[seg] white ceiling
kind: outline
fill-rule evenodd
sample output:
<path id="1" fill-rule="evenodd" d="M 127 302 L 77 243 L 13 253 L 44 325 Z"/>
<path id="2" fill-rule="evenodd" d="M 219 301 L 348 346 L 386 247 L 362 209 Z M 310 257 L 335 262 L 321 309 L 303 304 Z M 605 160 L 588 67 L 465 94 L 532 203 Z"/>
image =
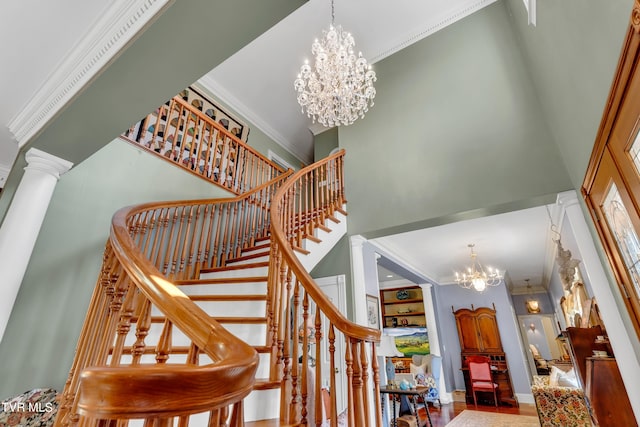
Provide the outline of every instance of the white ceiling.
<path id="1" fill-rule="evenodd" d="M 301 111 L 296 101 L 293 81 L 303 61 L 310 56 L 310 44 L 331 22 L 330 0 L 309 0 L 306 4 L 201 79 L 201 83 L 264 132 L 306 162 L 312 159 L 312 131 L 319 131 Z M 18 150 L 17 142 L 8 129 L 8 123 L 19 114 L 64 62 L 74 55 L 79 43 L 110 8 L 122 7 L 126 0 L 57 0 L 53 2 L 34 0 L 0 2 L 0 37 L 3 41 L 0 52 L 4 66 L 0 68 L 0 91 L 3 95 L 0 113 L 0 188 Z M 469 262 L 468 243 L 474 243 L 481 262 L 505 270 L 514 285 L 523 284 L 526 277 L 535 285 L 544 281 L 548 218 L 544 207 L 527 210 L 375 239 L 375 243 L 403 259 L 417 271 L 440 283 L 451 281 L 453 272 L 464 268 Z M 354 34 L 356 46 L 372 64 L 492 3 L 497 0 L 396 0 L 392 2 L 380 0 L 335 0 L 335 22 Z"/>
<path id="2" fill-rule="evenodd" d="M 469 244 L 475 244 L 474 249 L 478 256 L 478 260 L 483 266 L 496 268 L 504 275 L 508 286 L 522 290 L 527 284 L 526 279 L 530 279 L 531 286 L 535 288 L 546 287 L 552 264 L 554 251 L 551 228 L 550 215 L 554 215 L 555 205 L 551 205 L 547 208 L 543 206 L 469 220 L 393 235 L 372 239 L 372 243 L 399 258 L 413 270 L 440 284 L 448 284 L 455 283 L 455 271 L 462 272 L 471 264 Z M 382 281 L 400 279 L 397 275 L 386 277 L 389 272 L 385 269 L 380 272 Z"/>

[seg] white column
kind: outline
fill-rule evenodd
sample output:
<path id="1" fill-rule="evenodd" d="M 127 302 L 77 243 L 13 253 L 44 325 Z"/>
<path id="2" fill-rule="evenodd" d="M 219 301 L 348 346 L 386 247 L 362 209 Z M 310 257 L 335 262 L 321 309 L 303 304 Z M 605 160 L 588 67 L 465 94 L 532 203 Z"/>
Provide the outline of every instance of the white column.
<path id="1" fill-rule="evenodd" d="M 47 209 L 57 182 L 61 175 L 70 169 L 74 164 L 39 150 L 33 148 L 28 150 L 25 156 L 27 163 L 23 177 L 17 188 L 0 229 L 0 342 L 1 342 L 17 295 L 28 264 Z"/>
<path id="2" fill-rule="evenodd" d="M 362 325 L 367 325 L 366 290 L 364 264 L 363 245 L 367 240 L 359 235 L 350 236 L 351 252 L 351 263 L 354 321 L 356 323 Z"/>
<path id="3" fill-rule="evenodd" d="M 636 418 L 640 419 L 640 363 L 631 340 L 636 332 L 631 328 L 627 329 L 620 313 L 621 308 L 617 304 L 613 292 L 620 292 L 615 284 L 610 284 L 599 257 L 582 209 L 574 191 L 558 194 L 558 204 L 563 206 L 565 217 L 572 229 L 582 261 L 585 274 L 589 279 L 605 325 L 619 368 L 621 372 L 624 384 Z"/>

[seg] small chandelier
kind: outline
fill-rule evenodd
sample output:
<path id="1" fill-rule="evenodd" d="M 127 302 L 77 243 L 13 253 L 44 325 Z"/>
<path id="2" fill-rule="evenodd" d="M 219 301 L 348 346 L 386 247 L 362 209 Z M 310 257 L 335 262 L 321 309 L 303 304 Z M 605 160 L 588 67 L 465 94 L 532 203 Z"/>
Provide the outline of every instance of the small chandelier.
<path id="1" fill-rule="evenodd" d="M 486 272 L 478 260 L 476 254 L 473 249 L 475 245 L 470 243 L 468 246 L 471 251 L 471 255 L 472 263 L 465 273 L 460 273 L 456 272 L 456 282 L 462 287 L 466 289 L 473 289 L 479 292 L 483 291 L 489 286 L 497 286 L 501 283 L 502 277 L 497 269 L 493 269 L 488 267 Z"/>
<path id="2" fill-rule="evenodd" d="M 316 39 L 312 45 L 312 53 L 316 59 L 312 67 L 307 60 L 303 64 L 297 77 L 294 82 L 298 102 L 315 124 L 316 120 L 327 128 L 339 125 L 349 125 L 359 118 L 363 118 L 369 107 L 373 106 L 373 99 L 376 94 L 373 84 L 376 80 L 376 75 L 360 52 L 356 57 L 354 50 L 355 42 L 352 35 L 334 24 L 334 4 L 332 0 L 331 5 L 332 20 L 328 30 L 324 31 L 321 41 Z"/>

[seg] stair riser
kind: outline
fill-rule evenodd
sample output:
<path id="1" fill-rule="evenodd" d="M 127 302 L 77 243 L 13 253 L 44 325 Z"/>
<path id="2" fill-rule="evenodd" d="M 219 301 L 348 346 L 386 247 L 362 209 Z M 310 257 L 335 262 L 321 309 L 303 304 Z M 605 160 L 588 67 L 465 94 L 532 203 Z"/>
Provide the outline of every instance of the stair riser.
<path id="1" fill-rule="evenodd" d="M 212 316 L 221 317 L 237 317 L 241 318 L 250 317 L 257 317 L 266 316 L 266 301 L 197 301 L 195 303 L 206 312 Z"/>
<path id="2" fill-rule="evenodd" d="M 236 270 L 218 271 L 214 272 L 202 273 L 200 277 L 201 279 L 222 278 L 234 278 L 252 276 L 250 277 L 261 276 L 266 276 L 268 273 L 268 267 L 256 267 Z"/>
<path id="3" fill-rule="evenodd" d="M 249 258 L 244 260 L 232 261 L 228 262 L 227 265 L 232 266 L 250 264 L 258 262 L 265 262 L 269 260 L 269 255 L 264 255 L 266 256 L 262 256 L 253 258 Z"/>
<path id="4" fill-rule="evenodd" d="M 184 285 L 179 287 L 181 291 L 190 296 L 193 295 L 239 295 L 248 294 L 252 295 L 261 294 L 266 294 L 267 288 L 266 282 L 249 282 L 247 283 L 212 284 L 192 285 Z"/>
<path id="5" fill-rule="evenodd" d="M 245 398 L 244 405 L 245 422 L 267 419 L 274 419 L 279 418 L 280 400 L 280 389 L 258 390 L 254 390 Z"/>

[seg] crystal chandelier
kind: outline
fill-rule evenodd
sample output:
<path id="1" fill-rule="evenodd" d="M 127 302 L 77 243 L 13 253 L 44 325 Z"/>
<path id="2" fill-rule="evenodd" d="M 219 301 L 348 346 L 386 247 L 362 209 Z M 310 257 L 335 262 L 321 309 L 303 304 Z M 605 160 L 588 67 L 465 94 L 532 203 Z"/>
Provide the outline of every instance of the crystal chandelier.
<path id="1" fill-rule="evenodd" d="M 363 118 L 369 107 L 373 106 L 373 99 L 376 94 L 373 84 L 376 80 L 376 75 L 360 52 L 356 57 L 354 50 L 355 42 L 352 35 L 334 24 L 334 4 L 332 0 L 331 5 L 332 20 L 329 29 L 323 32 L 322 40 L 315 40 L 312 45 L 312 53 L 314 57 L 313 68 L 307 60 L 302 66 L 294 84 L 298 102 L 309 118 L 327 127 L 331 127 L 339 125 L 349 125 L 359 118 Z"/>
<path id="2" fill-rule="evenodd" d="M 501 283 L 502 277 L 497 269 L 493 269 L 488 267 L 486 271 L 478 260 L 477 255 L 474 251 L 474 244 L 469 244 L 468 246 L 471 250 L 472 265 L 468 267 L 466 272 L 462 273 L 456 272 L 456 282 L 462 287 L 466 289 L 473 289 L 479 292 L 484 291 L 489 286 L 497 286 Z"/>

